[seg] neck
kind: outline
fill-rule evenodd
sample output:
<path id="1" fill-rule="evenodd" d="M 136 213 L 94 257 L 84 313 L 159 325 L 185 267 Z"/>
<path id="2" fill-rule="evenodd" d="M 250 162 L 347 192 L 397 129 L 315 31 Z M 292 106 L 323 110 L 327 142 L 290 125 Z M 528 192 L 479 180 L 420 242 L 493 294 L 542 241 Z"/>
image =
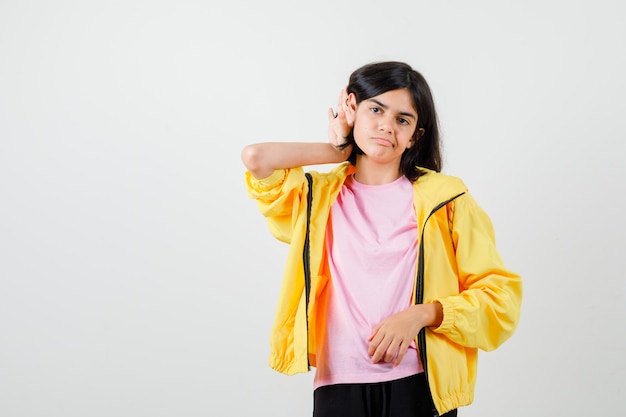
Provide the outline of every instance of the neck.
<path id="1" fill-rule="evenodd" d="M 387 164 L 382 165 L 374 163 L 363 158 L 357 158 L 356 165 L 356 171 L 354 175 L 355 180 L 362 184 L 371 185 L 381 185 L 393 182 L 402 176 L 399 165 Z"/>

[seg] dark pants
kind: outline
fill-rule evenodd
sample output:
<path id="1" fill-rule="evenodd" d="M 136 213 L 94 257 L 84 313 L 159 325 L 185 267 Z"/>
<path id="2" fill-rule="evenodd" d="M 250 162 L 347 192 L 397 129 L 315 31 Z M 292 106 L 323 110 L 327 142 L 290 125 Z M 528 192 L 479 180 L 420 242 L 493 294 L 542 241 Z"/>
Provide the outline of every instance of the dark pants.
<path id="1" fill-rule="evenodd" d="M 388 382 L 359 384 L 338 384 L 319 387 L 314 392 L 314 404 L 313 417 L 429 417 L 438 416 L 433 404 L 426 382 L 424 374 L 420 374 Z M 457 410 L 452 410 L 441 417 L 457 417 Z"/>

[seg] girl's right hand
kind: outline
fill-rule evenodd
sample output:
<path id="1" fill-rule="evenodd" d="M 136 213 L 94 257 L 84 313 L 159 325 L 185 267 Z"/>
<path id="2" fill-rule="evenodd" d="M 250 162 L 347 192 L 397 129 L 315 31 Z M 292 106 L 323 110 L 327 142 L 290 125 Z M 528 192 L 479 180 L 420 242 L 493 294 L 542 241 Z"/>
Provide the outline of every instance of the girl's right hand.
<path id="1" fill-rule="evenodd" d="M 345 88 L 340 91 L 337 107 L 337 113 L 331 108 L 328 109 L 329 128 L 328 126 L 329 141 L 333 146 L 338 147 L 346 143 L 347 138 L 352 130 L 353 123 L 350 123 L 346 117 L 346 112 L 349 111 L 348 106 L 348 94 Z"/>

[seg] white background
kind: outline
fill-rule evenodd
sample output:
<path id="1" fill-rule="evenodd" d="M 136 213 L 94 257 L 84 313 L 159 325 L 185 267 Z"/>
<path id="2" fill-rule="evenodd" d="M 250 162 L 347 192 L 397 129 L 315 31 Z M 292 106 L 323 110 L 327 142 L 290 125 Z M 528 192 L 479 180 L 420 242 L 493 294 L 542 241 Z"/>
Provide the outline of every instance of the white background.
<path id="1" fill-rule="evenodd" d="M 287 247 L 272 238 L 254 203 L 245 194 L 240 150 L 248 143 L 274 140 L 326 141 L 326 112 L 354 69 L 371 61 L 394 59 L 408 62 L 425 75 L 436 97 L 445 145 L 445 172 L 462 178 L 493 220 L 500 250 L 508 266 L 524 276 L 525 292 L 519 331 L 497 351 L 481 354 L 475 404 L 460 411 L 462 416 L 564 416 L 619 415 L 626 395 L 626 306 L 623 142 L 626 138 L 626 15 L 623 1 L 311 1 L 63 1 L 23 0 L 0 2 L 0 417 L 44 416 L 310 416 L 312 373 L 286 377 L 268 368 L 269 337 Z"/>

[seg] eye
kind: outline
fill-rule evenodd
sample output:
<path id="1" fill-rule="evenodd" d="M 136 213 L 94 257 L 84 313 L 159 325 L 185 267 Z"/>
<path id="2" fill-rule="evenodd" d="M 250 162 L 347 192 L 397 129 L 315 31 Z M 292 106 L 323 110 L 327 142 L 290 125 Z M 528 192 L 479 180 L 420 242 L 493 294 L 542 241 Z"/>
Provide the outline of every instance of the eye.
<path id="1" fill-rule="evenodd" d="M 371 107 L 370 110 L 373 113 L 380 113 L 381 111 L 379 107 Z"/>
<path id="2" fill-rule="evenodd" d="M 398 118 L 398 122 L 401 124 L 405 125 L 409 125 L 410 123 L 407 119 L 403 118 Z"/>

